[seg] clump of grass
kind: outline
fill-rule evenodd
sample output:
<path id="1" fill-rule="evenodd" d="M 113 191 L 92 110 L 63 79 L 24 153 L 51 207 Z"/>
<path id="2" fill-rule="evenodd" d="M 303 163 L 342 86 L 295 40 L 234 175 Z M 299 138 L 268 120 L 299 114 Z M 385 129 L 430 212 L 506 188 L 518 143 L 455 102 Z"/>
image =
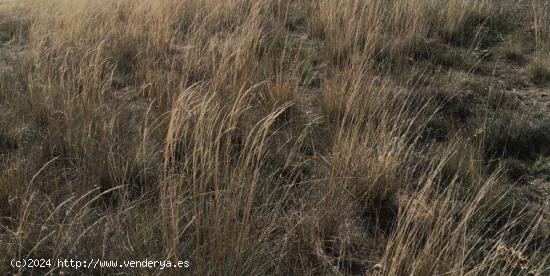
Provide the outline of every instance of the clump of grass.
<path id="1" fill-rule="evenodd" d="M 550 83 L 550 63 L 547 58 L 537 58 L 530 64 L 529 69 L 530 78 L 536 85 L 543 86 L 549 83 Z"/>
<path id="2" fill-rule="evenodd" d="M 285 106 L 287 106 L 280 118 L 284 121 L 288 121 L 296 118 L 300 116 L 299 97 L 299 88 L 296 80 L 290 78 L 278 77 L 278 78 L 268 83 L 266 88 L 267 90 L 264 96 L 261 100 L 262 104 L 266 105 L 269 112 Z"/>
<path id="3" fill-rule="evenodd" d="M 482 20 L 487 17 L 489 5 L 485 2 L 481 1 L 462 1 L 453 1 L 446 4 L 442 1 L 436 1 L 437 5 L 432 8 L 440 8 L 438 12 L 439 20 L 435 22 L 438 26 L 440 35 L 447 40 L 460 44 L 465 44 L 471 39 L 473 28 L 477 27 Z"/>
<path id="4" fill-rule="evenodd" d="M 0 158 L 1 165 L 0 170 L 0 198 L 2 203 L 0 205 L 0 222 L 4 225 L 11 225 L 15 221 L 12 219 L 16 218 L 17 214 L 20 210 L 18 210 L 17 197 L 21 191 L 21 187 L 18 186 L 22 183 L 20 162 L 11 158 Z"/>
<path id="5" fill-rule="evenodd" d="M 469 188 L 474 187 L 483 181 L 484 175 L 482 162 L 484 161 L 482 155 L 483 153 L 479 145 L 476 145 L 477 140 L 469 140 L 458 137 L 453 137 L 451 141 L 451 145 L 454 149 L 448 156 L 445 164 L 442 169 L 442 175 L 449 180 L 455 177 L 468 186 Z M 462 193 L 466 194 L 467 190 Z"/>
<path id="6" fill-rule="evenodd" d="M 528 165 L 524 162 L 517 159 L 512 158 L 508 158 L 501 161 L 501 165 L 507 176 L 513 181 L 517 181 L 521 180 L 526 177 L 529 173 L 530 171 Z"/>
<path id="7" fill-rule="evenodd" d="M 0 152 L 4 153 L 9 151 L 17 149 L 17 143 L 13 138 L 6 135 L 2 133 L 0 133 Z"/>
<path id="8" fill-rule="evenodd" d="M 506 156 L 522 159 L 533 159 L 537 158 L 539 154 L 544 154 L 548 151 L 542 145 L 547 144 L 550 140 L 550 125 L 547 119 L 543 118 L 537 118 L 537 116 L 528 116 L 515 112 L 503 110 L 505 111 L 497 111 L 487 127 L 487 134 L 485 138 L 485 143 L 488 155 L 498 157 L 502 154 Z"/>
<path id="9" fill-rule="evenodd" d="M 541 157 L 537 159 L 533 165 L 533 172 L 539 174 L 546 176 L 547 179 L 550 178 L 550 158 L 546 157 Z"/>
<path id="10" fill-rule="evenodd" d="M 325 81 L 323 87 L 321 100 L 322 102 L 322 109 L 330 121 L 341 121 L 345 115 L 348 106 L 355 104 L 349 101 L 353 98 L 348 95 L 355 93 L 357 94 L 362 88 L 367 87 L 361 73 L 358 73 L 365 69 L 354 66 L 348 69 L 350 71 L 343 74 L 337 74 L 331 79 Z"/>
<path id="11" fill-rule="evenodd" d="M 508 41 L 510 42 L 506 42 L 504 47 L 503 48 L 503 55 L 506 60 L 513 63 L 517 64 L 521 64 L 525 63 L 526 59 L 521 47 L 518 43 L 513 41 Z"/>
<path id="12" fill-rule="evenodd" d="M 31 23 L 28 17 L 25 9 L 18 4 L 16 4 L 15 7 L 10 8 L 0 7 L 0 43 L 14 42 L 21 45 L 28 39 Z M 7 4 L 13 4 L 12 2 Z"/>
<path id="13" fill-rule="evenodd" d="M 548 23 L 550 19 L 550 7 L 546 1 L 534 0 L 531 3 L 531 9 L 530 13 L 535 42 L 534 49 L 536 53 L 534 60 L 531 63 L 529 67 L 529 72 L 531 80 L 537 85 L 542 86 L 548 84 L 550 81 L 550 60 L 547 56 L 547 49 L 550 44 L 550 24 Z"/>

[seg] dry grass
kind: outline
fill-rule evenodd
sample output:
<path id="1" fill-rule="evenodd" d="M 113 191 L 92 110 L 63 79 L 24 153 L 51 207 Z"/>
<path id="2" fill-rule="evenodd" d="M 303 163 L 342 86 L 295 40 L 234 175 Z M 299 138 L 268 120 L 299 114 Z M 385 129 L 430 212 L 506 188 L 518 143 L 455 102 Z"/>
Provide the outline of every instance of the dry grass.
<path id="1" fill-rule="evenodd" d="M 550 8 L 549 4 L 545 1 L 531 0 L 531 12 L 530 16 L 532 23 L 532 27 L 535 37 L 535 45 L 534 45 L 536 54 L 529 68 L 531 79 L 538 85 L 544 85 L 550 82 L 550 62 L 548 57 L 550 42 Z"/>
<path id="2" fill-rule="evenodd" d="M 519 211 L 511 207 L 499 169 L 490 171 L 481 137 L 469 139 L 458 126 L 450 140 L 444 143 L 424 140 L 424 129 L 439 107 L 431 86 L 420 85 L 427 77 L 411 74 L 404 83 L 393 77 L 395 68 L 414 68 L 410 63 L 434 41 L 474 51 L 486 22 L 501 15 L 508 5 L 478 0 L 366 1 L 212 0 L 107 0 L 49 1 L 27 0 L 0 5 L 0 181 L 0 274 L 51 273 L 133 273 L 137 270 L 99 269 L 95 271 L 32 270 L 11 268 L 8 261 L 14 258 L 95 258 L 119 260 L 190 260 L 190 269 L 168 270 L 171 274 L 224 275 L 364 275 L 492 275 L 543 274 L 548 272 L 544 238 L 548 209 Z M 537 46 L 547 23 L 534 13 Z M 138 273 L 160 274 L 168 271 L 143 270 Z"/>

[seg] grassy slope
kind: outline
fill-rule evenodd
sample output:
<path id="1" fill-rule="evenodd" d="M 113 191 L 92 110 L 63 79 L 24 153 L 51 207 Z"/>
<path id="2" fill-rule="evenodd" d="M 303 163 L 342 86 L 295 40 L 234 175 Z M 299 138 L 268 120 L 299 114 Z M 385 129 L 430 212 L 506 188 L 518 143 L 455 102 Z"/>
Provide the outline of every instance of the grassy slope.
<path id="1" fill-rule="evenodd" d="M 0 4 L 0 239 L 0 274 L 22 272 L 8 266 L 11 258 L 96 258 L 122 260 L 191 260 L 191 268 L 184 271 L 201 275 L 288 274 L 461 275 L 541 275 L 548 272 L 550 149 L 550 61 L 548 57 L 550 37 L 549 8 L 544 1 L 436 1 L 307 1 L 188 0 L 138 1 L 78 1 L 26 1 Z M 97 272 L 108 274 L 120 271 L 106 268 Z M 167 271 L 141 270 L 153 274 Z"/>

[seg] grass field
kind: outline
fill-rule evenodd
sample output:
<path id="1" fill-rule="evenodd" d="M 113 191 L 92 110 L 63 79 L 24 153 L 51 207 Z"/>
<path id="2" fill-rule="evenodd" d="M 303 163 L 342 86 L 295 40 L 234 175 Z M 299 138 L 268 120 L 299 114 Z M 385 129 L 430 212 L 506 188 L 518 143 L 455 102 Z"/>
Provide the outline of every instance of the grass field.
<path id="1" fill-rule="evenodd" d="M 0 1 L 0 275 L 165 275 L 548 275 L 550 271 L 550 2 L 540 0 L 49 0 Z M 104 268 L 14 267 L 12 260 L 61 258 L 79 260 L 189 261 L 189 268 Z"/>

